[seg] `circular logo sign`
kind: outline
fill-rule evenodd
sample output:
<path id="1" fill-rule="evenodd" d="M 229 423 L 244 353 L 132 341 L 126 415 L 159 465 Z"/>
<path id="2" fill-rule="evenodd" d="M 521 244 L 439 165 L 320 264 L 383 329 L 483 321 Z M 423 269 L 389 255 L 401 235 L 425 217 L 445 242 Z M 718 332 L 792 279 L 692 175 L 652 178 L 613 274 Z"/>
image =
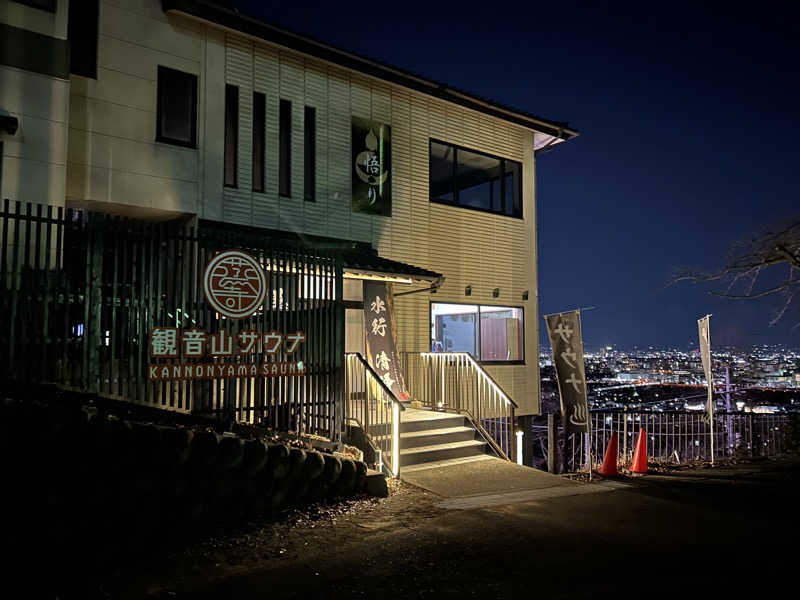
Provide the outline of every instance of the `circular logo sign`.
<path id="1" fill-rule="evenodd" d="M 203 276 L 203 291 L 208 302 L 219 314 L 234 319 L 241 319 L 252 315 L 264 302 L 267 291 L 266 275 L 258 261 L 248 254 L 237 250 L 230 250 L 219 253 L 208 263 Z"/>

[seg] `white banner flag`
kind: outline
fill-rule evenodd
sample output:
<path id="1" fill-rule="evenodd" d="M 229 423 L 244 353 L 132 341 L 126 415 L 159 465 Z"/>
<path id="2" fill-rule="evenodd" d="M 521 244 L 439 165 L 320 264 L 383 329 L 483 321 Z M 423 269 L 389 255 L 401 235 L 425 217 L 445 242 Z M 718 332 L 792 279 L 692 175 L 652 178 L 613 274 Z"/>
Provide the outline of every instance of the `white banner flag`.
<path id="1" fill-rule="evenodd" d="M 714 413 L 713 390 L 713 380 L 710 345 L 710 314 L 698 320 L 698 328 L 700 352 L 703 368 L 707 382 L 708 392 L 707 409 L 710 431 L 710 439 L 711 463 L 714 464 L 715 441 L 714 438 Z"/>

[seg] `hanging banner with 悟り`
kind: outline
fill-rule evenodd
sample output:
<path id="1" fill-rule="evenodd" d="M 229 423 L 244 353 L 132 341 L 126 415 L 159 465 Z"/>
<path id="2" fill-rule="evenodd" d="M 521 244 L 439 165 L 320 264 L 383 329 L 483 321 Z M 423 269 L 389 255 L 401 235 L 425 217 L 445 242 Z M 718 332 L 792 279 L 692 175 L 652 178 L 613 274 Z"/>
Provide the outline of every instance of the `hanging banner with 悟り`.
<path id="1" fill-rule="evenodd" d="M 391 217 L 391 126 L 352 116 L 352 207 L 353 211 Z"/>
<path id="2" fill-rule="evenodd" d="M 561 408 L 565 430 L 569 432 L 589 432 L 588 407 L 580 316 L 580 311 L 576 311 L 545 316 L 551 345 L 561 402 Z"/>
<path id="3" fill-rule="evenodd" d="M 368 363 L 397 398 L 404 401 L 409 399 L 409 395 L 406 389 L 396 342 L 396 330 L 392 296 L 390 287 L 387 283 L 365 281 L 363 290 L 366 334 L 366 350 Z"/>

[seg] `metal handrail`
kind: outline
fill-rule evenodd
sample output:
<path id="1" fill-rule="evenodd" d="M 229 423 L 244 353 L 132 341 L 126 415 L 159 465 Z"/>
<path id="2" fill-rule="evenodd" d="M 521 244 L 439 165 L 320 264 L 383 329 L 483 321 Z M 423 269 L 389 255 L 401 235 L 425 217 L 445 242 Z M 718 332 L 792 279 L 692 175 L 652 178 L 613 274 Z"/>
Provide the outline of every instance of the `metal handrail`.
<path id="1" fill-rule="evenodd" d="M 512 461 L 515 449 L 513 441 L 514 415 L 517 405 L 490 375 L 466 352 L 425 352 L 421 353 L 404 353 L 406 357 L 419 357 L 421 364 L 416 369 L 406 368 L 406 376 L 412 390 L 417 394 L 418 400 L 434 409 L 452 411 L 465 415 L 471 421 L 478 433 L 488 441 L 491 448 L 501 457 Z"/>
<path id="2" fill-rule="evenodd" d="M 479 434 L 492 448 L 499 456 L 507 460 L 512 460 L 494 438 L 481 424 L 479 420 L 474 417 L 470 411 L 464 409 L 463 413 L 469 419 L 473 426 Z"/>
<path id="3" fill-rule="evenodd" d="M 453 356 L 466 357 L 476 371 L 493 385 L 502 397 L 510 403 L 514 408 L 518 408 L 518 406 L 513 400 L 499 385 L 494 379 L 472 356 L 472 355 L 466 352 L 441 352 L 437 353 L 429 352 L 420 353 L 421 356 Z"/>
<path id="4" fill-rule="evenodd" d="M 387 394 L 393 402 L 399 405 L 400 410 L 404 412 L 405 408 L 401 402 L 375 371 L 361 353 L 357 352 L 350 353 L 345 353 L 345 357 L 350 356 L 356 356 L 366 369 Z"/>
<path id="5" fill-rule="evenodd" d="M 345 354 L 347 366 L 345 370 L 347 397 L 345 404 L 345 419 L 355 421 L 364 432 L 368 442 L 373 448 L 377 448 L 376 466 L 381 468 L 385 466 L 393 477 L 399 477 L 399 436 L 400 414 L 406 408 L 359 352 Z M 358 386 L 357 379 L 363 378 L 364 396 L 360 403 L 354 395 Z M 371 395 L 371 386 L 366 383 L 371 382 L 379 392 Z M 387 411 L 385 404 L 389 404 L 392 409 Z M 358 365 L 359 369 L 354 371 L 353 365 Z M 377 435 L 373 435 L 376 431 L 381 432 Z"/>

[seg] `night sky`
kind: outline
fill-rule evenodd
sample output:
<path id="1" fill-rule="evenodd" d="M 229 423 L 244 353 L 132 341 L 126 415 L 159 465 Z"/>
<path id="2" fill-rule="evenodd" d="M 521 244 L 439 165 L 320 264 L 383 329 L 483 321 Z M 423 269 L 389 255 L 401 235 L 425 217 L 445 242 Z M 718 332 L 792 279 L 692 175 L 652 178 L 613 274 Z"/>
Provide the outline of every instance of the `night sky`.
<path id="1" fill-rule="evenodd" d="M 667 285 L 676 266 L 687 265 L 711 269 L 721 264 L 731 243 L 800 213 L 798 132 L 800 128 L 800 15 L 786 4 L 763 2 L 739 10 L 723 4 L 719 10 L 674 2 L 651 6 L 617 4 L 612 13 L 593 3 L 514 4 L 329 2 L 264 3 L 237 1 L 242 11 L 289 29 L 550 119 L 568 122 L 581 136 L 539 157 L 537 165 L 541 313 L 596 306 L 582 315 L 586 349 L 612 344 L 622 347 L 686 347 L 697 342 L 696 318 L 712 312 L 712 345 L 800 344 L 800 309 L 770 328 L 779 298 L 735 302 L 710 296 L 710 286 Z"/>

